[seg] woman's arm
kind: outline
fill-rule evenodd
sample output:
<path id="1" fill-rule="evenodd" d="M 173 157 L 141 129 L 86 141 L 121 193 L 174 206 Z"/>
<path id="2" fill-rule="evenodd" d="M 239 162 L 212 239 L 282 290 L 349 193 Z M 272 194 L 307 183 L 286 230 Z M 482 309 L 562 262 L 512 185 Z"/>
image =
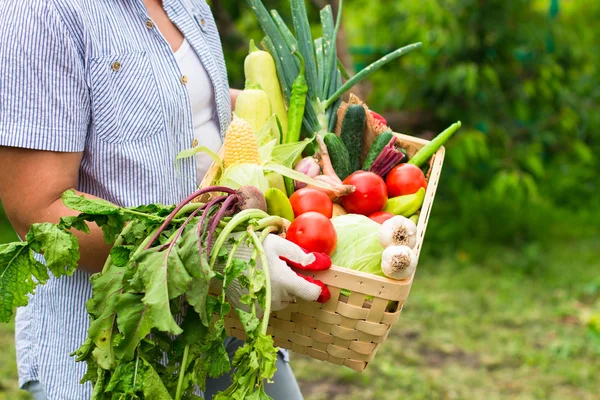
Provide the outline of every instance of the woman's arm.
<path id="1" fill-rule="evenodd" d="M 28 231 L 31 224 L 43 222 L 59 223 L 60 217 L 79 214 L 77 212 L 66 207 L 61 200 L 61 196 L 64 191 L 77 187 L 79 166 L 81 161 L 82 153 L 68 153 L 44 151 L 7 147 L 0 147 L 0 196 L 7 216 L 20 237 L 24 238 Z M 80 269 L 90 273 L 100 272 L 108 256 L 110 248 L 104 241 L 102 231 L 94 224 L 89 224 L 91 234 L 85 234 L 73 229 L 80 242 Z M 86 194 L 86 197 L 94 197 Z"/>
<path id="2" fill-rule="evenodd" d="M 230 92 L 231 104 L 232 110 L 235 110 L 235 106 L 236 100 L 241 91 L 242 90 L 234 89 L 230 88 Z"/>

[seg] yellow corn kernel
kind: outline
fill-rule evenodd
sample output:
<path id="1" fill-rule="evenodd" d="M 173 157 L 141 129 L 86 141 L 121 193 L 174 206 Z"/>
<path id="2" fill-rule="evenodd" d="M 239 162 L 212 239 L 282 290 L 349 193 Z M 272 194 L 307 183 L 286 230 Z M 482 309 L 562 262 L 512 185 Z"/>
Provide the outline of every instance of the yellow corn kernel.
<path id="1" fill-rule="evenodd" d="M 224 144 L 224 154 L 223 163 L 225 168 L 241 164 L 260 164 L 259 149 L 256 136 L 249 123 L 243 119 L 235 116 L 226 133 Z"/>

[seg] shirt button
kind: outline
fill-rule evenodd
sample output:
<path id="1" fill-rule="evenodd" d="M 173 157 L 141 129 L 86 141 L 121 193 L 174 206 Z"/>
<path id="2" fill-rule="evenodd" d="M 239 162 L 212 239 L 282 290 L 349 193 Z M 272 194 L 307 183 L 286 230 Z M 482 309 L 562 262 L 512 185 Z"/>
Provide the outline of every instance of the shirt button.
<path id="1" fill-rule="evenodd" d="M 206 25 L 206 20 L 203 18 L 201 18 L 200 22 L 203 27 Z"/>
<path id="2" fill-rule="evenodd" d="M 112 63 L 111 67 L 113 71 L 119 71 L 121 67 L 121 63 L 118 61 L 116 61 Z"/>
<path id="3" fill-rule="evenodd" d="M 145 24 L 148 29 L 152 29 L 156 26 L 155 25 L 152 20 L 148 19 Z"/>
<path id="4" fill-rule="evenodd" d="M 192 143 L 192 147 L 194 148 L 198 146 L 198 144 L 199 144 L 197 139 L 194 139 Z"/>
<path id="5" fill-rule="evenodd" d="M 187 85 L 188 81 L 187 75 L 186 77 L 185 75 L 181 77 L 180 80 L 183 85 Z"/>

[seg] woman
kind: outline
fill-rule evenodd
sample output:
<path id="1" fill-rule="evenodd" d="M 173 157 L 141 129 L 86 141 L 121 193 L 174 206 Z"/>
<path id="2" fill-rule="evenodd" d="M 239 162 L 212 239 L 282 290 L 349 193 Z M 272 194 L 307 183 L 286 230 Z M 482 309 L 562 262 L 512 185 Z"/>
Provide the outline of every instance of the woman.
<path id="1" fill-rule="evenodd" d="M 193 191 L 210 165 L 210 159 L 202 156 L 182 163 L 178 173 L 173 165 L 176 155 L 196 142 L 217 151 L 230 120 L 231 102 L 235 102 L 235 90 L 230 93 L 219 36 L 209 7 L 204 0 L 12 0 L 0 2 L 0 147 L 0 195 L 8 217 L 22 238 L 32 223 L 45 221 L 56 222 L 63 216 L 73 214 L 60 200 L 61 193 L 69 188 L 125 206 L 153 203 L 175 204 Z M 90 235 L 80 235 L 81 259 L 79 269 L 71 278 L 53 279 L 39 288 L 27 307 L 18 310 L 16 320 L 16 340 L 20 385 L 31 392 L 36 399 L 85 399 L 91 397 L 91 384 L 79 385 L 86 368 L 69 356 L 84 341 L 89 323 L 84 303 L 90 296 L 89 274 L 100 271 L 109 251 L 98 228 L 93 226 Z M 316 300 L 322 289 L 295 276 L 285 265 L 274 261 L 273 291 L 279 308 L 296 296 Z M 301 399 L 301 393 L 282 352 L 274 382 L 266 391 L 276 399 Z M 281 246 L 308 264 L 312 259 L 287 241 L 285 246 L 266 245 L 271 260 L 278 260 Z M 208 382 L 207 398 L 229 386 L 229 377 Z M 232 354 L 241 343 L 229 338 L 228 349 Z"/>

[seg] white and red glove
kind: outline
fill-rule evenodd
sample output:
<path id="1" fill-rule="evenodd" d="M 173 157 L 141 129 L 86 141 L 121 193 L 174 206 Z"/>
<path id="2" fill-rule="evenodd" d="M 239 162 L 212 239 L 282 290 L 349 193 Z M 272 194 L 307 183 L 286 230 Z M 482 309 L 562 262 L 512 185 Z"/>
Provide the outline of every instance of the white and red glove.
<path id="1" fill-rule="evenodd" d="M 324 270 L 331 267 L 331 260 L 327 255 L 320 253 L 308 253 L 295 244 L 279 236 L 271 234 L 264 240 L 263 245 L 268 263 L 271 283 L 271 311 L 277 311 L 282 309 L 297 298 L 324 303 L 330 299 L 330 293 L 327 287 L 320 281 L 298 274 L 289 267 L 293 267 L 302 270 L 313 271 Z M 248 291 L 236 280 L 227 286 L 226 293 L 227 299 L 233 307 L 248 311 L 248 306 L 238 301 Z M 233 257 L 243 260 L 250 260 L 253 248 L 241 244 Z M 222 272 L 223 265 L 216 265 L 215 268 L 218 272 Z M 257 268 L 262 268 L 260 258 L 257 262 Z"/>

